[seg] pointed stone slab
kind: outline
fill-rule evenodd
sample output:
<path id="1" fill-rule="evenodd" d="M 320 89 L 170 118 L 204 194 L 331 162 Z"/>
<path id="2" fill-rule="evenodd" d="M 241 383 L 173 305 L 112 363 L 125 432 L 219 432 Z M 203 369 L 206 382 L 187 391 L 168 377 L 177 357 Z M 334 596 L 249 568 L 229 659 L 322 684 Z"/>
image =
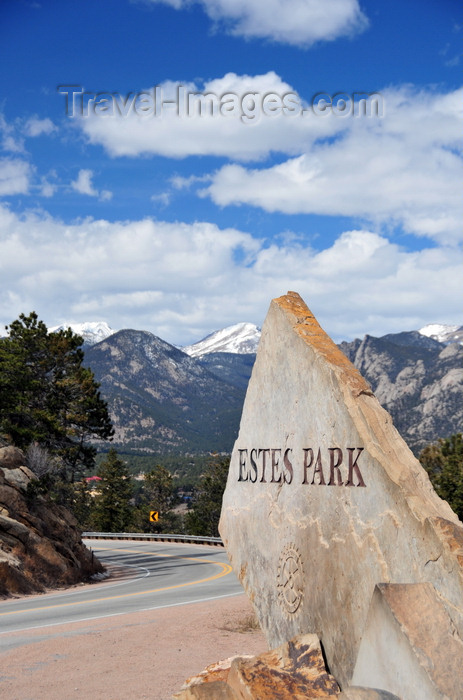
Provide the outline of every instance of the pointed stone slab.
<path id="1" fill-rule="evenodd" d="M 350 682 L 375 585 L 381 582 L 409 583 L 429 581 L 434 584 L 459 634 L 463 634 L 463 527 L 446 503 L 436 495 L 426 474 L 391 423 L 390 415 L 380 406 L 364 379 L 324 332 L 298 294 L 292 292 L 271 302 L 244 404 L 239 435 L 233 450 L 219 529 L 232 564 L 254 606 L 270 647 L 275 647 L 301 633 L 313 632 L 321 639 L 330 670 L 344 687 Z"/>
<path id="2" fill-rule="evenodd" d="M 463 644 L 433 586 L 429 583 L 413 584 L 380 584 L 375 588 L 353 675 L 353 684 L 376 686 L 400 693 L 402 700 L 415 700 L 420 697 L 429 700 L 463 700 Z"/>

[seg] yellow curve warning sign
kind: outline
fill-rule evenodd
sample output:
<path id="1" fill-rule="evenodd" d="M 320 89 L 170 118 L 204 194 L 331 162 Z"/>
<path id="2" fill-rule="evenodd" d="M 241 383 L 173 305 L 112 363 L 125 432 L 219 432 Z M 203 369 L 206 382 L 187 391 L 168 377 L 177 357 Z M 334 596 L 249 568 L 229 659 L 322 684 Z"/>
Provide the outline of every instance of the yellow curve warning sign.
<path id="1" fill-rule="evenodd" d="M 153 511 L 150 511 L 149 517 L 149 521 L 152 522 L 157 522 L 159 519 L 159 515 L 158 511 Z"/>

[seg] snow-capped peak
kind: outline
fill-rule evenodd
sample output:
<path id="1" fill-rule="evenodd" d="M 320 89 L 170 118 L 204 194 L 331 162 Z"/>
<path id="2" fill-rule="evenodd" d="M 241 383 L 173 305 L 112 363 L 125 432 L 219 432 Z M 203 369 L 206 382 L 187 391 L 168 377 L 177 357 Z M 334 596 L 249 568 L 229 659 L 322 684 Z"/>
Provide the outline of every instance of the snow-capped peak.
<path id="1" fill-rule="evenodd" d="M 116 332 L 105 322 L 101 321 L 95 322 L 73 323 L 64 323 L 49 329 L 49 332 L 55 332 L 69 328 L 76 334 L 82 336 L 86 345 L 93 345 L 104 340 Z"/>
<path id="2" fill-rule="evenodd" d="M 463 343 L 463 326 L 449 325 L 434 323 L 425 326 L 419 330 L 419 333 L 425 336 L 430 337 L 438 341 L 446 344 L 453 343 Z"/>
<path id="3" fill-rule="evenodd" d="M 245 354 L 255 353 L 260 339 L 260 330 L 255 324 L 249 323 L 238 323 L 215 332 L 194 344 L 182 348 L 182 351 L 193 357 L 197 357 L 214 352 L 221 352 Z"/>

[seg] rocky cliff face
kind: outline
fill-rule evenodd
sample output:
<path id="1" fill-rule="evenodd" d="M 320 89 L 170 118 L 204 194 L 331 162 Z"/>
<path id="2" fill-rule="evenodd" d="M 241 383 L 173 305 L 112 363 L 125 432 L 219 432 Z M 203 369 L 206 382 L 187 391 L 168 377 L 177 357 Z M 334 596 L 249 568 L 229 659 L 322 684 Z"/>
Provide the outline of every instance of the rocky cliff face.
<path id="1" fill-rule="evenodd" d="M 38 592 L 42 592 L 48 587 L 56 588 L 89 579 L 91 575 L 103 571 L 103 567 L 83 544 L 77 523 L 70 512 L 40 496 L 28 499 L 28 486 L 35 476 L 25 465 L 24 454 L 15 447 L 0 447 L 0 596 Z"/>
<path id="2" fill-rule="evenodd" d="M 461 431 L 463 423 L 463 347 L 457 343 L 446 345 L 414 332 L 387 335 L 379 339 L 368 335 L 361 341 L 357 340 L 350 343 L 341 343 L 340 348 L 368 381 L 381 404 L 391 413 L 395 425 L 412 450 L 416 453 L 431 442 Z"/>

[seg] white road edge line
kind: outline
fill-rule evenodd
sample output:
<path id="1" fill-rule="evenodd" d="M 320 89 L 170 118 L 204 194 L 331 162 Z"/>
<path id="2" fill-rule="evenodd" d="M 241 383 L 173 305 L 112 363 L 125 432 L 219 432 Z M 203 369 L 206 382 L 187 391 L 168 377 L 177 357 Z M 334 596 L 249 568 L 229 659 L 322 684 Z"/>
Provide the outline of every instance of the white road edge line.
<path id="1" fill-rule="evenodd" d="M 168 605 L 156 606 L 140 610 L 140 612 L 167 608 L 203 602 L 207 602 L 223 598 L 231 597 L 235 597 L 244 593 L 244 590 L 236 593 L 228 594 L 206 598 L 203 598 L 189 601 L 185 601 Z"/>
<path id="2" fill-rule="evenodd" d="M 142 567 L 135 565 L 126 564 L 123 566 L 116 564 L 120 568 L 130 567 L 145 573 L 142 575 L 134 575 L 134 577 L 118 583 L 111 583 L 111 576 L 106 580 L 99 581 L 92 583 L 84 582 L 84 585 L 104 585 L 104 591 L 139 581 L 150 576 L 150 570 L 145 567 Z M 76 595 L 81 595 L 86 592 L 79 588 L 78 589 L 61 593 L 55 593 L 51 592 L 40 595 L 40 598 L 45 601 L 53 600 Z M 25 599 L 23 598 L 8 600 L 0 601 L 10 605 L 19 604 L 19 601 L 23 601 Z"/>
<path id="3" fill-rule="evenodd" d="M 16 630 L 0 631 L 0 635 L 9 634 L 13 635 L 19 633 L 32 630 L 43 629 L 51 627 L 55 627 L 67 624 L 74 624 L 125 615 L 135 614 L 141 612 L 149 611 L 198 603 L 203 602 L 209 602 L 214 600 L 242 595 L 245 591 L 241 591 L 236 593 L 198 599 L 190 601 L 186 601 L 169 605 L 156 606 L 148 608 L 139 609 L 139 610 L 120 613 L 115 613 L 107 615 L 84 618 L 76 620 L 68 620 L 44 625 L 40 625 L 32 627 L 21 628 Z"/>

